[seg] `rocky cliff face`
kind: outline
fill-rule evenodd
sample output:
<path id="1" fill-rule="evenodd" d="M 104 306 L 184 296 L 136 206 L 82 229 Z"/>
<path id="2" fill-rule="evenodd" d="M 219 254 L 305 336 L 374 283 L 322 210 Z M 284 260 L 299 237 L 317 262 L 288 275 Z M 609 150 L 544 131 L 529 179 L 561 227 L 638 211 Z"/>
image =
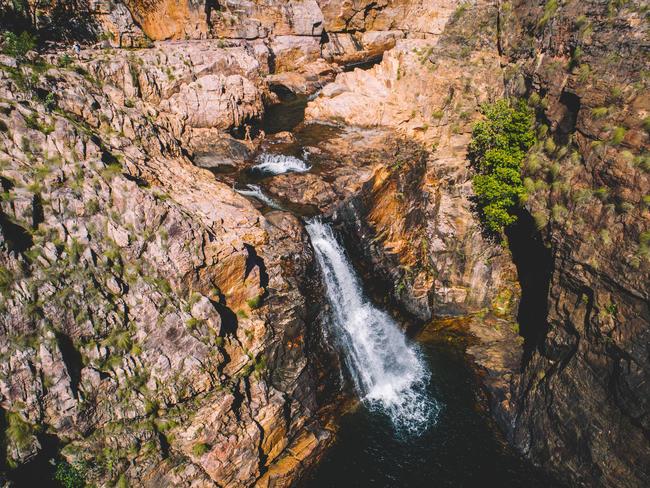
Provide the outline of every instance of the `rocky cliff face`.
<path id="1" fill-rule="evenodd" d="M 399 271 L 392 280 L 399 289 L 399 294 L 411 301 L 419 295 L 420 306 L 410 307 L 412 312 L 426 320 L 435 314 L 465 313 L 489 307 L 496 297 L 512 284 L 512 266 L 500 247 L 486 241 L 472 212 L 470 174 L 466 159 L 466 147 L 469 141 L 472 123 L 478 116 L 479 104 L 502 96 L 503 92 L 497 55 L 495 9 L 488 2 L 465 14 L 476 16 L 470 26 L 464 23 L 464 15 L 456 14 L 447 19 L 450 23 L 440 39 L 405 39 L 385 55 L 382 63 L 366 71 L 357 70 L 337 76 L 308 107 L 306 115 L 309 120 L 342 120 L 349 124 L 388 128 L 417 143 L 425 153 L 424 160 L 412 154 L 396 152 L 388 156 L 381 171 L 377 172 L 361 193 L 361 201 L 354 204 L 359 212 L 358 225 L 370 225 L 370 247 L 386 257 L 396 255 L 399 263 L 388 266 Z M 468 32 L 482 25 L 484 32 L 467 45 L 458 32 Z M 489 290 L 478 284 L 490 281 L 493 285 Z"/>
<path id="2" fill-rule="evenodd" d="M 505 92 L 497 40 L 497 8 L 493 2 L 480 2 L 474 6 L 466 5 L 447 16 L 445 30 L 439 38 L 401 40 L 394 49 L 385 53 L 382 63 L 368 70 L 340 74 L 307 109 L 306 117 L 311 120 L 328 119 L 392 130 L 419 146 L 419 152 L 408 152 L 404 143 L 384 160 L 384 166 L 377 170 L 358 195 L 342 206 L 335 216 L 348 238 L 348 244 L 363 256 L 374 279 L 381 276 L 385 287 L 392 290 L 392 301 L 420 320 L 444 316 L 467 316 L 467 330 L 480 340 L 467 351 L 487 373 L 483 378 L 489 390 L 493 412 L 504 428 L 509 429 L 516 414 L 519 371 L 524 350 L 517 320 L 519 300 L 523 297 L 519 271 L 508 250 L 484 237 L 473 208 L 470 170 L 467 161 L 467 147 L 481 104 L 503 97 Z"/>
<path id="3" fill-rule="evenodd" d="M 649 482 L 648 376 L 650 369 L 648 358 L 650 322 L 648 277 L 650 273 L 648 242 L 650 179 L 648 175 L 649 125 L 648 58 L 643 54 L 648 42 L 647 7 L 638 2 L 585 2 L 561 5 L 552 1 L 540 6 L 522 2 L 502 6 L 500 19 L 501 45 L 507 61 L 506 80 L 509 92 L 539 100 L 540 144 L 528 158 L 526 172 L 531 193 L 526 206 L 535 217 L 552 255 L 547 322 L 534 332 L 535 349 L 522 377 L 520 408 L 513 433 L 516 444 L 537 462 L 550 466 L 581 485 L 642 486 Z"/>
<path id="4" fill-rule="evenodd" d="M 177 101 L 166 106 L 173 90 L 156 78 L 157 64 L 146 57 L 139 58 L 137 75 L 128 56 L 119 54 L 106 63 L 87 54 L 83 64 L 58 67 L 41 59 L 19 64 L 5 56 L 0 82 L 1 106 L 2 198 L 0 218 L 2 295 L 0 388 L 9 466 L 30 462 L 56 436 L 68 461 L 85 464 L 88 480 L 109 486 L 121 480 L 148 485 L 283 485 L 295 478 L 327 443 L 329 436 L 319 421 L 316 380 L 323 375 L 313 369 L 305 351 L 318 349 L 316 331 L 307 322 L 305 282 L 312 258 L 301 225 L 287 214 L 262 216 L 249 202 L 186 159 L 179 134 L 205 124 L 217 128 L 219 117 L 236 124 L 237 109 L 210 112 L 214 120 L 204 121 Z M 250 81 L 238 75 L 212 74 L 211 69 L 232 54 L 226 52 L 215 58 L 189 53 L 193 76 L 208 94 L 214 91 L 211 79 L 236 100 L 262 73 L 248 65 L 232 69 L 255 71 Z M 255 90 L 241 105 L 254 107 L 261 94 Z M 164 54 L 168 61 L 178 56 L 173 49 Z M 148 50 L 153 59 L 163 53 Z M 199 106 L 213 110 L 207 100 Z"/>
<path id="5" fill-rule="evenodd" d="M 441 33 L 447 17 L 455 8 L 455 2 L 423 0 L 416 1 L 398 0 L 369 1 L 361 0 L 351 2 L 338 0 L 293 0 L 286 2 L 189 0 L 155 1 L 127 0 L 127 4 L 139 25 L 153 40 L 204 39 L 208 38 L 258 40 L 264 41 L 274 53 L 275 68 L 279 71 L 290 71 L 320 57 L 341 62 L 359 60 L 380 54 L 395 44 L 395 40 L 405 37 L 435 37 Z"/>

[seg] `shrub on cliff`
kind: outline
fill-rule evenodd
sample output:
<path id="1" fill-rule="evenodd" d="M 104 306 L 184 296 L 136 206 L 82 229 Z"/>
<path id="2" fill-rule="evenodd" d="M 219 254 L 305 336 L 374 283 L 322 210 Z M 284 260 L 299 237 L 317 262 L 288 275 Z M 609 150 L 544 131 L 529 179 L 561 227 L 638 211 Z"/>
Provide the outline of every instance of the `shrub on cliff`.
<path id="1" fill-rule="evenodd" d="M 7 31 L 2 34 L 2 49 L 3 53 L 16 58 L 19 61 L 24 60 L 28 52 L 36 47 L 36 38 L 28 32 L 24 31 L 19 34 Z"/>
<path id="2" fill-rule="evenodd" d="M 192 448 L 192 454 L 198 457 L 203 456 L 203 455 L 211 450 L 211 446 L 210 445 L 206 443 L 200 442 L 201 443 L 196 443 Z"/>
<path id="3" fill-rule="evenodd" d="M 62 488 L 82 488 L 86 485 L 84 477 L 84 471 L 83 467 L 76 465 L 74 466 L 63 460 L 57 462 L 54 478 Z"/>
<path id="4" fill-rule="evenodd" d="M 516 221 L 515 208 L 526 193 L 521 176 L 521 167 L 527 151 L 536 142 L 533 128 L 534 114 L 528 106 L 521 102 L 513 106 L 507 100 L 500 100 L 494 103 L 484 105 L 481 110 L 486 119 L 475 124 L 469 149 L 470 160 L 477 173 L 473 178 L 473 188 L 477 198 L 478 208 L 482 223 L 490 233 L 501 234 L 504 228 Z"/>

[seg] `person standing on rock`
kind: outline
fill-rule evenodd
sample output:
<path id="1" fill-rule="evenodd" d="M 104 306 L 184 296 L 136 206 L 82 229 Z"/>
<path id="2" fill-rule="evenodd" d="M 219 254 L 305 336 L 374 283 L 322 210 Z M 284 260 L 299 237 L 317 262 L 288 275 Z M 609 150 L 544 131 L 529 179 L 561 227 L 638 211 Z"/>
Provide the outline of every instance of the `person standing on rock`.
<path id="1" fill-rule="evenodd" d="M 75 41 L 73 45 L 73 50 L 78 60 L 80 57 L 81 47 L 77 41 Z"/>
<path id="2" fill-rule="evenodd" d="M 245 135 L 244 140 L 247 142 L 252 143 L 251 134 L 251 128 L 249 124 L 245 124 Z"/>

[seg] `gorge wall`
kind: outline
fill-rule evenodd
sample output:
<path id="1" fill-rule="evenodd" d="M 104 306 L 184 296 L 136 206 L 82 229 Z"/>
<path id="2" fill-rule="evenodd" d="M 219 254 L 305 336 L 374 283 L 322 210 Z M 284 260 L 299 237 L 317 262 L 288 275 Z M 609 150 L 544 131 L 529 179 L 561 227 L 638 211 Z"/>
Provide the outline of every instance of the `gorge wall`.
<path id="1" fill-rule="evenodd" d="M 362 200 L 363 213 L 376 236 L 368 240 L 394 271 L 401 266 L 389 257 L 397 252 L 402 260 L 422 244 L 409 233 L 428 225 L 424 233 L 429 243 L 445 242 L 439 228 L 448 231 L 448 241 L 430 254 L 435 278 L 428 283 L 433 313 L 449 313 L 449 301 L 462 303 L 464 311 L 474 311 L 490 303 L 497 318 L 505 310 L 497 310 L 509 293 L 507 286 L 499 293 L 498 260 L 477 259 L 486 249 L 477 231 L 467 233 L 466 222 L 473 222 L 468 191 L 452 207 L 443 203 L 469 181 L 466 173 L 453 177 L 450 168 L 461 167 L 469 134 L 467 120 L 475 118 L 477 103 L 507 95 L 526 98 L 537 110 L 539 142 L 527 157 L 525 172 L 528 198 L 518 224 L 507 233 L 522 292 L 517 324 L 524 339 L 524 353 L 512 354 L 511 339 L 472 324 L 471 331 L 488 341 L 469 350 L 492 373 L 488 379 L 494 412 L 513 442 L 531 459 L 580 485 L 641 486 L 647 483 L 649 453 L 647 420 L 648 338 L 648 147 L 647 22 L 642 4 L 554 2 L 487 2 L 477 10 L 468 7 L 449 23 L 437 45 L 424 40 L 422 49 L 405 40 L 384 56 L 382 64 L 367 72 L 344 73 L 307 109 L 311 118 L 343 118 L 347 123 L 387 125 L 425 144 L 435 144 L 429 179 L 422 175 L 416 192 L 406 193 L 407 210 L 395 213 L 406 216 L 429 200 L 433 211 L 405 226 L 386 203 L 386 176 L 377 174 Z M 496 301 L 471 300 L 484 289 L 476 283 L 490 283 Z M 447 260 L 445 251 L 456 249 L 470 238 L 464 253 Z M 413 289 L 422 282 L 409 266 L 410 273 Z M 446 188 L 440 173 L 452 178 L 454 189 Z M 450 207 L 457 218 L 449 224 L 444 216 Z M 469 268 L 475 283 L 456 271 Z M 376 218 L 381 209 L 387 209 L 383 219 Z M 366 228 L 356 235 L 374 235 Z M 491 275 L 478 274 L 479 269 L 487 269 Z M 466 212 L 459 226 L 458 212 Z"/>
<path id="2" fill-rule="evenodd" d="M 468 351 L 482 370 L 493 414 L 513 445 L 539 465 L 578 486 L 646 486 L 650 480 L 649 389 L 649 124 L 647 7 L 642 2 L 406 1 L 131 1 L 104 3 L 94 10 L 114 46 L 154 45 L 143 50 L 83 49 L 80 61 L 66 62 L 58 52 L 28 62 L 2 56 L 0 73 L 2 174 L 0 280 L 2 294 L 0 394 L 9 464 L 27 466 L 57 437 L 68 461 L 92 461 L 91 481 L 108 485 L 124 480 L 145 485 L 287 486 L 300 477 L 332 439 L 328 396 L 339 377 L 328 362 L 334 358 L 322 342 L 312 302 L 314 262 L 301 222 L 286 212 L 261 213 L 257 207 L 200 167 L 222 164 L 240 144 L 228 132 L 261 117 L 282 91 L 321 94 L 307 105 L 306 119 L 371 129 L 363 139 L 332 138 L 331 150 L 342 163 L 330 182 L 310 175 L 274 180 L 274 193 L 317 206 L 333 218 L 368 272 L 388 285 L 392 302 L 417 319 L 466 315 L 469 331 L 479 339 Z M 467 147 L 481 104 L 506 96 L 521 97 L 536 109 L 538 141 L 527 157 L 524 173 L 528 196 L 517 225 L 507 231 L 509 248 L 485 237 L 474 210 Z M 342 64 L 375 59 L 383 54 L 382 62 L 369 69 L 341 72 Z"/>
<path id="3" fill-rule="evenodd" d="M 648 483 L 649 424 L 648 347 L 650 337 L 648 227 L 650 214 L 648 165 L 650 97 L 648 90 L 648 40 L 647 7 L 640 2 L 574 2 L 537 6 L 522 2 L 500 12 L 500 43 L 507 60 L 506 81 L 508 92 L 539 99 L 540 145 L 528 158 L 526 172 L 530 195 L 526 208 L 533 214 L 554 257 L 548 299 L 547 331 L 540 331 L 535 340 L 535 351 L 525 367 L 520 388 L 521 402 L 513 438 L 523 451 L 542 464 L 558 463 L 575 480 L 586 485 L 596 482 L 610 486 L 641 486 Z"/>

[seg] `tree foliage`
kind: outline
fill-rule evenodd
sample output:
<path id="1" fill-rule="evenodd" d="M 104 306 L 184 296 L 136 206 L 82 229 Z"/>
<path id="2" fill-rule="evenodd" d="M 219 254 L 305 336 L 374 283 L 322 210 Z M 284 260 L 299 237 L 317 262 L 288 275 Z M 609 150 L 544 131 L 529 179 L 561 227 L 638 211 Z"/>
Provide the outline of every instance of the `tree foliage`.
<path id="1" fill-rule="evenodd" d="M 473 188 L 476 195 L 481 219 L 484 226 L 490 233 L 501 234 L 504 228 L 516 222 L 515 208 L 525 194 L 525 190 L 520 173 L 523 160 L 527 151 L 536 142 L 533 128 L 534 114 L 523 102 L 512 107 L 507 100 L 500 100 L 494 103 L 483 105 L 482 110 L 485 119 L 475 124 L 469 149 L 469 157 L 477 173 L 473 178 Z"/>
<path id="2" fill-rule="evenodd" d="M 83 467 L 76 465 L 72 465 L 63 460 L 58 462 L 57 461 L 54 477 L 56 482 L 63 488 L 82 488 L 86 485 L 84 477 L 84 471 Z"/>
<path id="3" fill-rule="evenodd" d="M 28 32 L 24 31 L 19 34 L 7 31 L 2 34 L 3 45 L 2 49 L 3 53 L 13 57 L 20 61 L 23 60 L 28 52 L 36 47 L 36 38 Z"/>
<path id="4" fill-rule="evenodd" d="M 18 33 L 26 31 L 37 36 L 40 42 L 44 42 L 48 40 L 61 41 L 77 40 L 86 42 L 96 42 L 101 29 L 94 14 L 95 9 L 94 4 L 91 0 L 0 0 L 0 30 Z"/>

